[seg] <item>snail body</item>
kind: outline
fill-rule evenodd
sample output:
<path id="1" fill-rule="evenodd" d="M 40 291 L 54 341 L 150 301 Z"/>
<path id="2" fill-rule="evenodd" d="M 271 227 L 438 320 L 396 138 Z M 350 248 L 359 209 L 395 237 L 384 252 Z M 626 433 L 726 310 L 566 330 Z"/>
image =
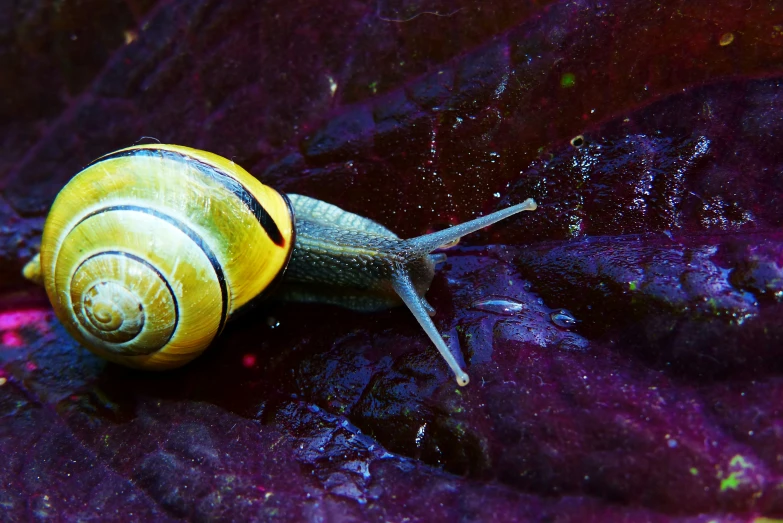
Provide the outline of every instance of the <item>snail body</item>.
<path id="1" fill-rule="evenodd" d="M 161 370 L 183 365 L 204 352 L 234 312 L 250 300 L 270 291 L 282 279 L 279 295 L 284 299 L 325 302 L 365 311 L 406 304 L 452 369 L 460 386 L 468 383 L 468 377 L 448 348 L 429 317 L 435 312 L 424 297 L 434 276 L 436 264 L 446 256 L 430 252 L 508 216 L 537 207 L 532 200 L 433 234 L 405 240 L 373 221 L 307 196 L 279 194 L 232 162 L 215 154 L 179 146 L 154 144 L 130 147 L 99 158 L 74 177 L 59 193 L 45 222 L 40 254 L 23 269 L 28 278 L 43 283 L 58 318 L 73 337 L 97 355 L 130 367 Z"/>

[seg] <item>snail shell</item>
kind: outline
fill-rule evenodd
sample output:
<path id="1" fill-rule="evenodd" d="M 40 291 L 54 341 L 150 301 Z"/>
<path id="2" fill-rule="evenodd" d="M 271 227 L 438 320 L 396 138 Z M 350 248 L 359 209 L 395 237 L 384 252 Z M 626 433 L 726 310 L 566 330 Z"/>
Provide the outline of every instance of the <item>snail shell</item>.
<path id="1" fill-rule="evenodd" d="M 231 313 L 267 288 L 283 271 L 291 253 L 293 242 L 293 216 L 286 197 L 262 184 L 236 164 L 220 156 L 186 147 L 156 144 L 126 148 L 98 159 L 73 178 L 57 196 L 44 227 L 40 257 L 42 280 L 56 314 L 70 334 L 101 357 L 132 367 L 162 369 L 180 366 L 198 356 L 222 329 Z"/>

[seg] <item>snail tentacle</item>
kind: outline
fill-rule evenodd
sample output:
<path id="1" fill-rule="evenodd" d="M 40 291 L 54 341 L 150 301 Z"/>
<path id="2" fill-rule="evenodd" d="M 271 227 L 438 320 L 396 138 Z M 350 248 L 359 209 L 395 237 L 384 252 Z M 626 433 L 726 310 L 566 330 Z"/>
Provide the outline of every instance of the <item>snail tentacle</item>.
<path id="1" fill-rule="evenodd" d="M 536 209 L 536 201 L 529 199 L 522 203 L 438 232 L 406 240 L 398 238 L 394 233 L 370 220 L 317 200 L 297 195 L 289 195 L 294 209 L 297 237 L 280 296 L 287 300 L 330 303 L 357 310 L 370 311 L 406 304 L 435 345 L 461 385 L 469 381 L 467 374 L 450 351 L 430 318 L 436 311 L 424 297 L 434 277 L 436 264 L 445 261 L 446 254 L 431 252 L 464 236 L 520 212 Z"/>
<path id="2" fill-rule="evenodd" d="M 426 235 L 407 240 L 407 243 L 415 250 L 423 254 L 427 254 L 436 249 L 457 241 L 462 237 L 473 232 L 477 231 L 520 212 L 525 211 L 534 211 L 537 207 L 537 203 L 531 198 L 529 198 L 522 203 L 500 210 L 479 218 L 453 226 L 449 228 Z"/>
<path id="3" fill-rule="evenodd" d="M 424 298 L 419 295 L 409 277 L 406 271 L 401 271 L 393 275 L 392 284 L 396 292 L 411 311 L 452 371 L 459 386 L 466 386 L 469 382 L 469 377 L 448 347 L 431 319 Z M 429 307 L 434 313 L 434 309 L 430 305 Z"/>

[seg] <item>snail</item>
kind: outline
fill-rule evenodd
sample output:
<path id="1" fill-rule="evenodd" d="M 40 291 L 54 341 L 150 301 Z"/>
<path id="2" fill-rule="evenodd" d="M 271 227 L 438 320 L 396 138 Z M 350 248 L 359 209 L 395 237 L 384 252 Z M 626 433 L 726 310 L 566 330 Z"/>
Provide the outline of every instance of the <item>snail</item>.
<path id="1" fill-rule="evenodd" d="M 182 366 L 204 352 L 234 312 L 252 299 L 267 294 L 283 278 L 280 295 L 283 299 L 325 302 L 366 312 L 406 304 L 463 386 L 470 381 L 429 318 L 435 313 L 424 297 L 434 277 L 435 267 L 446 255 L 430 253 L 466 235 L 519 212 L 537 208 L 533 199 L 447 229 L 405 241 L 378 223 L 308 196 L 280 193 L 262 183 L 232 161 L 214 154 L 181 146 L 152 144 L 122 149 L 95 160 L 65 185 L 55 200 L 45 221 L 40 253 L 24 267 L 24 276 L 43 285 L 59 320 L 78 342 L 105 359 L 134 368 L 161 370 Z"/>

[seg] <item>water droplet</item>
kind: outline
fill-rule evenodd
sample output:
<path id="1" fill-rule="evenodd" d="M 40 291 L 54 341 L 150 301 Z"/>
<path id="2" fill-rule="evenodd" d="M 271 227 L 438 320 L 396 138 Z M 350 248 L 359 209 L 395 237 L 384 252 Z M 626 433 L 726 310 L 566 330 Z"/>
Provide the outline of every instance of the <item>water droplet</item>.
<path id="1" fill-rule="evenodd" d="M 505 297 L 490 297 L 473 302 L 471 306 L 472 309 L 508 316 L 513 316 L 526 308 L 525 304 L 513 299 Z"/>
<path id="2" fill-rule="evenodd" d="M 550 318 L 553 323 L 558 326 L 564 328 L 570 328 L 574 326 L 578 321 L 568 310 L 564 309 L 557 309 L 550 312 Z"/>
<path id="3" fill-rule="evenodd" d="M 424 423 L 423 425 L 418 428 L 417 434 L 415 438 L 415 443 L 416 447 L 420 449 L 422 446 L 423 438 L 424 438 L 427 425 L 427 423 Z"/>

